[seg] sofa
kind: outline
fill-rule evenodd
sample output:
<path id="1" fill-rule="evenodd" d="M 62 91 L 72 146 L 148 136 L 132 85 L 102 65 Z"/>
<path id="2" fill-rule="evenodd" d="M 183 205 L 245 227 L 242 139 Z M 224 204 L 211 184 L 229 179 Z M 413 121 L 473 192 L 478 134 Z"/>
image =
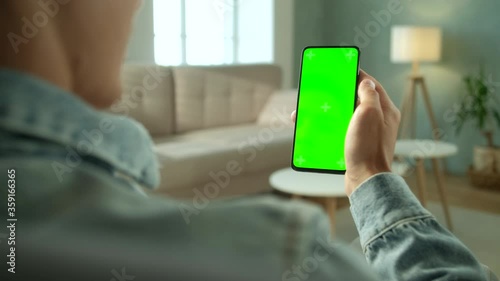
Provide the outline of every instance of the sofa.
<path id="1" fill-rule="evenodd" d="M 219 198 L 260 193 L 270 191 L 268 179 L 272 172 L 290 165 L 290 159 L 293 134 L 293 126 L 289 116 L 296 106 L 297 90 L 281 90 L 282 79 L 280 67 L 273 65 L 197 66 L 165 67 L 156 65 L 126 64 L 122 72 L 123 94 L 122 99 L 111 107 L 111 112 L 128 116 L 143 124 L 154 140 L 156 153 L 161 167 L 161 185 L 155 192 L 178 198 Z"/>

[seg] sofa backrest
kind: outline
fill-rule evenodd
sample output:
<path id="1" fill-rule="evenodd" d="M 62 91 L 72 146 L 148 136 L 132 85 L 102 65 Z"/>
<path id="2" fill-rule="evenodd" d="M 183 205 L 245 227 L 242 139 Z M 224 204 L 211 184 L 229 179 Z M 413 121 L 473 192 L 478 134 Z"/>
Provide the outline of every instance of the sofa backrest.
<path id="1" fill-rule="evenodd" d="M 154 138 L 193 130 L 255 122 L 259 113 L 272 93 L 281 86 L 282 77 L 280 66 L 270 65 L 203 66 L 164 67 L 156 65 L 126 64 L 123 68 L 122 73 L 123 93 L 121 101 L 112 106 L 110 112 L 127 115 L 142 123 Z"/>
<path id="2" fill-rule="evenodd" d="M 193 130 L 255 122 L 266 102 L 273 92 L 281 87 L 281 71 L 278 66 L 268 65 L 244 65 L 240 66 L 209 66 L 205 67 L 195 66 L 177 67 L 173 69 L 175 85 L 176 132 L 185 132 Z"/>
<path id="3" fill-rule="evenodd" d="M 110 111 L 114 113 L 126 115 L 142 123 L 153 137 L 169 135 L 175 133 L 175 115 L 174 92 L 174 82 L 171 68 L 155 65 L 131 64 L 125 64 L 122 70 L 122 88 L 123 92 L 121 100 L 112 106 Z"/>

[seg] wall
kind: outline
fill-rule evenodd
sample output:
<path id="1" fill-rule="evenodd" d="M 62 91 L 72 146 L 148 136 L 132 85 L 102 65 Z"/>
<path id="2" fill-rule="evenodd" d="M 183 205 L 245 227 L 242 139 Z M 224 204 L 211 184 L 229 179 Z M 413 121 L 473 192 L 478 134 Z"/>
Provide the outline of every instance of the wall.
<path id="1" fill-rule="evenodd" d="M 274 12 L 275 12 L 275 30 L 274 34 L 275 38 L 274 49 L 274 60 L 276 64 L 280 65 L 283 71 L 283 88 L 295 88 L 293 83 L 294 67 L 293 61 L 295 46 L 294 42 L 295 38 L 294 28 L 294 24 L 295 2 L 290 0 L 276 0 Z"/>
<path id="2" fill-rule="evenodd" d="M 154 63 L 154 29 L 153 6 L 153 0 L 145 0 L 143 5 L 136 15 L 133 32 L 132 33 L 128 48 L 128 53 L 125 61 L 131 62 Z"/>
<path id="3" fill-rule="evenodd" d="M 460 136 L 455 135 L 449 113 L 453 110 L 453 106 L 458 103 L 464 93 L 463 76 L 472 72 L 476 72 L 480 63 L 484 63 L 488 75 L 492 75 L 493 81 L 500 81 L 500 57 L 497 53 L 500 49 L 500 18 L 497 13 L 500 9 L 500 2 L 496 0 L 484 0 L 480 1 L 470 0 L 421 0 L 417 1 L 405 0 L 378 1 L 366 0 L 354 1 L 324 1 L 324 19 L 322 31 L 325 37 L 322 41 L 316 29 L 308 36 L 304 30 L 311 26 L 296 28 L 301 35 L 296 40 L 296 52 L 307 42 L 334 44 L 347 43 L 361 45 L 361 66 L 381 81 L 398 106 L 406 89 L 405 84 L 412 66 L 405 64 L 391 64 L 390 59 L 390 26 L 404 24 L 441 26 L 443 30 L 443 56 L 441 62 L 422 66 L 422 71 L 426 77 L 438 125 L 445 133 L 445 140 L 455 143 L 459 146 L 460 154 L 449 159 L 447 165 L 449 170 L 454 173 L 464 173 L 472 160 L 472 149 L 474 145 L 482 145 L 486 142 L 474 129 L 472 124 L 466 127 Z M 432 137 L 430 126 L 421 99 L 418 103 L 417 126 L 417 137 L 428 138 Z M 500 134 L 496 131 L 496 144 L 500 145 Z M 312 14 L 311 19 L 303 21 L 314 27 Z M 388 9 L 388 4 L 395 5 L 396 9 Z M 500 87 L 497 92 L 500 101 Z M 301 5 L 307 5 L 304 0 Z M 389 10 L 396 11 L 392 14 Z"/>

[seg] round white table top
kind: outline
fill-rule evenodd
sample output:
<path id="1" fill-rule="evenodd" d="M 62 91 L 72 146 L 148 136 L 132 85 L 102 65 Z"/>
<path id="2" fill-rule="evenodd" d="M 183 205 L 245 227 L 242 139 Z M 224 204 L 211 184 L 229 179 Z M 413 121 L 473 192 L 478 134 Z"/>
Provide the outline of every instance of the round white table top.
<path id="1" fill-rule="evenodd" d="M 408 140 L 399 140 L 396 142 L 395 155 L 397 156 L 408 157 L 416 159 L 439 158 L 449 157 L 458 153 L 458 147 L 454 144 L 449 143 L 445 142 L 426 139 L 420 140 Z"/>
<path id="2" fill-rule="evenodd" d="M 269 179 L 271 186 L 275 189 L 286 193 L 314 197 L 347 197 L 344 190 L 345 176 L 343 175 L 326 174 L 305 172 L 297 172 L 290 168 L 286 168 L 277 171 L 272 174 Z"/>

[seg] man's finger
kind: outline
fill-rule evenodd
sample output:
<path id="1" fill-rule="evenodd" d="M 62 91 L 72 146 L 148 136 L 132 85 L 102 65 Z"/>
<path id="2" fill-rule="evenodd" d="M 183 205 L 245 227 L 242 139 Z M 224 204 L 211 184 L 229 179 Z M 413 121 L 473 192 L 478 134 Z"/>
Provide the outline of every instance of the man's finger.
<path id="1" fill-rule="evenodd" d="M 296 111 L 294 110 L 291 115 L 291 118 L 292 122 L 296 122 Z"/>
<path id="2" fill-rule="evenodd" d="M 361 82 L 358 90 L 358 94 L 360 103 L 360 105 L 364 105 L 373 106 L 379 108 L 381 107 L 380 101 L 379 94 L 376 90 L 376 85 L 374 81 L 370 79 L 366 79 Z"/>
<path id="3" fill-rule="evenodd" d="M 380 100 L 381 106 L 382 108 L 387 109 L 391 109 L 395 108 L 395 106 L 392 101 L 383 87 L 378 81 L 368 74 L 362 70 L 360 72 L 360 81 L 362 81 L 368 79 L 374 81 L 374 82 L 376 86 L 376 91 L 378 92 Z"/>

